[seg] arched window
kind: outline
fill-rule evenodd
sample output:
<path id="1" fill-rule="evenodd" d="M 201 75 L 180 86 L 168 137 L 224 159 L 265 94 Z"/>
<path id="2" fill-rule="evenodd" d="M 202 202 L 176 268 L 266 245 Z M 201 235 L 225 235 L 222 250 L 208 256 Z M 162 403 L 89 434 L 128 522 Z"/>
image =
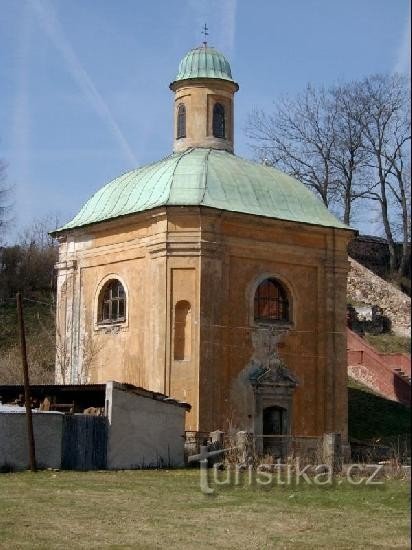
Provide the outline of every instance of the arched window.
<path id="1" fill-rule="evenodd" d="M 213 110 L 213 136 L 219 138 L 225 138 L 225 111 L 223 105 L 219 103 L 215 103 Z"/>
<path id="2" fill-rule="evenodd" d="M 180 104 L 178 107 L 177 116 L 177 139 L 184 138 L 186 137 L 186 109 L 184 104 Z"/>
<path id="3" fill-rule="evenodd" d="M 270 278 L 263 281 L 257 288 L 254 299 L 254 317 L 256 321 L 267 321 L 272 322 L 281 321 L 285 322 L 289 321 L 289 303 L 286 291 L 280 282 L 273 278 Z"/>
<path id="4" fill-rule="evenodd" d="M 126 318 L 126 296 L 124 288 L 120 281 L 116 279 L 110 279 L 103 287 L 100 292 L 98 306 L 98 323 L 103 324 L 110 324 L 123 322 Z"/>
<path id="5" fill-rule="evenodd" d="M 174 360 L 189 360 L 191 353 L 191 306 L 189 302 L 184 300 L 176 302 L 175 308 L 174 329 Z"/>

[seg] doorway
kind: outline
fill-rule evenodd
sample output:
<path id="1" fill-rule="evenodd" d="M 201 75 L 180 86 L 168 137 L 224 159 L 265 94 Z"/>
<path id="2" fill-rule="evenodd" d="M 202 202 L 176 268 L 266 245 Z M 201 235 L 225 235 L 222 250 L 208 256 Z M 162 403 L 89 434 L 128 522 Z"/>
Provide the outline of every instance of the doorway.
<path id="1" fill-rule="evenodd" d="M 273 406 L 263 409 L 263 415 L 263 453 L 270 454 L 281 457 L 283 448 L 283 437 L 278 436 L 285 436 L 286 416 L 287 412 L 284 408 L 276 406 Z"/>

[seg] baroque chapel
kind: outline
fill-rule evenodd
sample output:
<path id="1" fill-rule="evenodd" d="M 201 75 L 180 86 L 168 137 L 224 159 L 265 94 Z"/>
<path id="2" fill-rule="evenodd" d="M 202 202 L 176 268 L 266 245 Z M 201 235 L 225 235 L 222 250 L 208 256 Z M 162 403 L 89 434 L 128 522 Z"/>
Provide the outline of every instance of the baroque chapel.
<path id="1" fill-rule="evenodd" d="M 169 87 L 174 95 L 174 131 L 173 152 L 166 158 L 123 174 L 97 191 L 71 221 L 54 233 L 59 240 L 56 381 L 64 384 L 97 383 L 115 380 L 159 392 L 192 405 L 185 429 L 199 433 L 232 427 L 257 434 L 318 436 L 326 432 L 339 432 L 347 439 L 346 309 L 347 245 L 354 232 L 335 218 L 303 184 L 281 171 L 234 155 L 234 99 L 239 87 L 233 78 L 228 60 L 219 52 L 205 44 L 188 52 L 181 60 L 176 77 Z"/>

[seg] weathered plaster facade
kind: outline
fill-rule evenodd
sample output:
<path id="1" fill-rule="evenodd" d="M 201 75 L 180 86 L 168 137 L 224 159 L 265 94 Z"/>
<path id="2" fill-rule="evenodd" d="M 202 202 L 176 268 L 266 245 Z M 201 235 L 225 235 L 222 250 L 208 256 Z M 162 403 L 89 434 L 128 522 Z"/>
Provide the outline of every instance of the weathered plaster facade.
<path id="1" fill-rule="evenodd" d="M 210 147 L 214 149 L 223 149 L 233 153 L 234 145 L 233 95 L 238 90 L 238 85 L 232 82 L 218 81 L 217 83 L 210 79 L 199 79 L 194 83 L 187 80 L 171 84 L 171 88 L 175 93 L 175 130 L 174 135 L 176 135 L 178 106 L 182 104 L 186 107 L 187 126 L 185 139 L 174 139 L 174 151 L 182 151 L 190 147 Z M 225 121 L 227 133 L 225 139 L 214 137 L 212 129 L 213 107 L 217 101 L 225 107 Z"/>
<path id="2" fill-rule="evenodd" d="M 203 208 L 169 207 L 84 229 L 74 230 L 60 238 L 58 332 L 66 335 L 66 345 L 70 351 L 65 381 L 75 383 L 81 375 L 91 382 L 103 382 L 114 379 L 161 392 L 190 403 L 193 407 L 187 421 L 187 429 L 206 431 L 226 427 L 231 423 L 243 429 L 251 429 L 254 408 L 236 412 L 240 393 L 234 392 L 240 375 L 254 357 L 261 356 L 263 365 L 271 340 L 269 333 L 274 327 L 256 324 L 253 315 L 253 298 L 256 287 L 264 277 L 273 276 L 282 281 L 291 294 L 292 316 L 288 331 L 279 344 L 279 353 L 288 369 L 298 378 L 298 384 L 293 397 L 293 417 L 291 428 L 293 433 L 315 435 L 328 431 L 346 432 L 346 278 L 348 267 L 346 248 L 350 232 L 313 226 L 307 226 Z M 96 307 L 98 291 L 104 281 L 113 274 L 123 282 L 127 295 L 127 320 L 115 326 L 96 325 Z M 182 299 L 190 303 L 190 352 L 185 359 L 174 360 L 175 305 Z M 84 367 L 86 347 L 96 351 L 88 364 Z"/>

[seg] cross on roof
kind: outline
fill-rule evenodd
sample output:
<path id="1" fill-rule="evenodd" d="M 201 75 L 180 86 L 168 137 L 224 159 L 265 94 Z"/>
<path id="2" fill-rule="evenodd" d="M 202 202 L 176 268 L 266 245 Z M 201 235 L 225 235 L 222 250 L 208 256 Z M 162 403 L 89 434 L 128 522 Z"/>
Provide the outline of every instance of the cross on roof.
<path id="1" fill-rule="evenodd" d="M 209 33 L 208 32 L 208 28 L 205 22 L 204 26 L 201 31 L 205 38 L 203 42 L 203 43 L 206 48 L 207 44 L 207 37 Z"/>

